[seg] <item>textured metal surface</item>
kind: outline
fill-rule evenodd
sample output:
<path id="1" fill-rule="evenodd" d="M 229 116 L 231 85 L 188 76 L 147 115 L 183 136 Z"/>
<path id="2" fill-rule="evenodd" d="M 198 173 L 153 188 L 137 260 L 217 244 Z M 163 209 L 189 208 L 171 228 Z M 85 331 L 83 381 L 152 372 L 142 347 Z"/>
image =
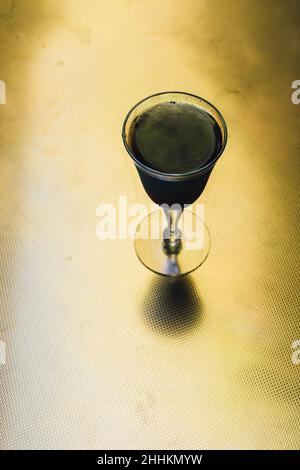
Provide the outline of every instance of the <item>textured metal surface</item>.
<path id="1" fill-rule="evenodd" d="M 20 1 L 0 0 L 0 79 L 7 83 L 7 105 L 0 105 L 0 339 L 6 343 L 7 364 L 0 366 L 0 447 L 10 448 L 299 448 L 300 436 L 299 422 L 300 366 L 291 365 L 291 342 L 300 337 L 299 316 L 299 257 L 298 194 L 300 106 L 291 105 L 291 81 L 300 79 L 299 34 L 299 3 L 263 1 L 95 1 Z M 120 134 L 123 116 L 134 103 L 148 94 L 168 89 L 178 89 L 202 95 L 218 106 L 228 122 L 229 140 L 226 151 L 214 171 L 201 201 L 206 204 L 206 220 L 212 235 L 212 248 L 206 263 L 189 277 L 175 281 L 162 278 L 145 269 L 136 257 L 132 241 L 99 241 L 96 236 L 96 207 L 102 202 L 117 203 L 120 194 L 127 195 L 131 202 L 148 202 L 132 164 L 122 146 Z"/>

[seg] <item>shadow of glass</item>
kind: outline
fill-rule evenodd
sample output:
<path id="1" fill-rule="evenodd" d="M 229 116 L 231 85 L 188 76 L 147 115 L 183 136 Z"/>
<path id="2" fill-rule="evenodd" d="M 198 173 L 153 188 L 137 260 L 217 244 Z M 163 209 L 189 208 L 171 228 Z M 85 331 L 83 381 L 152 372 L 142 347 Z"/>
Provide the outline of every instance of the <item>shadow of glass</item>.
<path id="1" fill-rule="evenodd" d="M 142 301 L 142 313 L 147 326 L 151 328 L 154 332 L 168 336 L 181 337 L 189 334 L 197 328 L 201 320 L 203 313 L 203 304 L 199 296 L 194 283 L 191 277 L 187 275 L 186 276 L 172 277 L 155 276 L 145 294 Z"/>

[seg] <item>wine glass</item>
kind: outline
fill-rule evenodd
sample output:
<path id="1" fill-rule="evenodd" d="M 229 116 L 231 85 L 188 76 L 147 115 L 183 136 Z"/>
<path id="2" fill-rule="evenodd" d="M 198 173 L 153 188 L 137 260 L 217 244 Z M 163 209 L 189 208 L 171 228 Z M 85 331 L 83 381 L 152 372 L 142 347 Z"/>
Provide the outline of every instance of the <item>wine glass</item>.
<path id="1" fill-rule="evenodd" d="M 206 100 L 193 94 L 181 92 L 162 92 L 150 96 L 137 103 L 128 113 L 123 123 L 122 136 L 126 150 L 133 160 L 144 188 L 151 200 L 162 207 L 165 218 L 165 227 L 157 235 L 157 228 L 160 218 L 157 210 L 144 219 L 137 228 L 134 244 L 137 256 L 146 267 L 157 273 L 168 276 L 176 276 L 189 273 L 202 264 L 208 255 L 210 246 L 210 234 L 202 218 L 188 211 L 184 212 L 185 217 L 181 217 L 184 209 L 198 199 L 205 187 L 214 166 L 225 148 L 227 140 L 227 130 L 225 121 L 220 112 Z"/>

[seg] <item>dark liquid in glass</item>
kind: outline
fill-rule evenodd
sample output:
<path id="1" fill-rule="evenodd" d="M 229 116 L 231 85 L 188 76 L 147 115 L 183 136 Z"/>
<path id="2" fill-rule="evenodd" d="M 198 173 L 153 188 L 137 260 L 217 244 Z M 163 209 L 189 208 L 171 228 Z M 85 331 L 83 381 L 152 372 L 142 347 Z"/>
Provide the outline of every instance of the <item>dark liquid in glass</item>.
<path id="1" fill-rule="evenodd" d="M 221 130 L 214 118 L 206 111 L 191 104 L 172 101 L 153 106 L 137 117 L 132 123 L 129 134 L 129 143 L 132 151 L 137 159 L 146 166 L 162 173 L 180 175 L 201 169 L 216 157 L 221 149 L 223 140 Z M 202 175 L 192 176 L 189 180 L 177 181 L 167 181 L 145 173 L 142 169 L 138 168 L 139 174 L 146 191 L 153 201 L 159 204 L 166 203 L 170 205 L 177 203 L 182 205 L 194 202 L 202 192 L 206 184 L 212 168 Z"/>

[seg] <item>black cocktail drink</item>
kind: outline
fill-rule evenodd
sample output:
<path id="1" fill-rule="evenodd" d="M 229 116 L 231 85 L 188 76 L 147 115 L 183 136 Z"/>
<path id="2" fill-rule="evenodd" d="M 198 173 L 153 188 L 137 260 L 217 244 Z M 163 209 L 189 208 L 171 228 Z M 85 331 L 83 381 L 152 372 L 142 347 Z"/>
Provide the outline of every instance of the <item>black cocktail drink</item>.
<path id="1" fill-rule="evenodd" d="M 165 181 L 142 171 L 138 171 L 146 191 L 152 200 L 158 204 L 166 204 L 171 205 L 177 203 L 181 205 L 193 203 L 203 191 L 209 176 L 210 171 L 198 174 L 197 172 L 212 160 L 219 152 L 222 146 L 222 134 L 219 126 L 211 114 L 204 110 L 192 104 L 173 101 L 169 101 L 154 106 L 136 117 L 130 127 L 128 141 L 131 149 L 136 158 L 143 164 L 159 172 L 180 175 L 191 172 L 196 172 L 193 178 L 186 180 Z"/>

